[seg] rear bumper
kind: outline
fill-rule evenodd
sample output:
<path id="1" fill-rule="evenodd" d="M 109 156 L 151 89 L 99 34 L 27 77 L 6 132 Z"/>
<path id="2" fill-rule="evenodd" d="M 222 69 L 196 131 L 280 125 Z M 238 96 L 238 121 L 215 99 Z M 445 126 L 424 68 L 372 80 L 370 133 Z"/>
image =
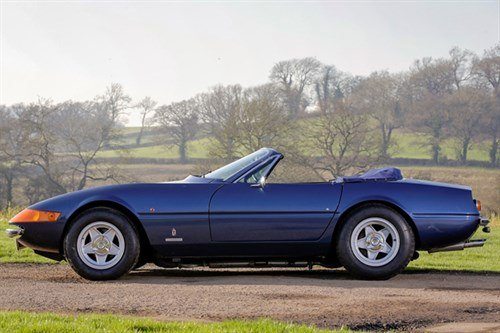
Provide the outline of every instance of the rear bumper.
<path id="1" fill-rule="evenodd" d="M 475 215 L 463 214 L 413 214 L 413 219 L 419 235 L 419 250 L 426 250 L 444 247 L 466 241 L 474 234 L 479 227 L 481 220 L 479 214 Z"/>
<path id="2" fill-rule="evenodd" d="M 450 245 L 442 247 L 432 248 L 427 251 L 430 253 L 440 252 L 453 251 L 458 251 L 463 250 L 467 248 L 480 247 L 484 246 L 486 239 L 478 239 L 474 240 L 468 239 L 466 241 L 460 242 Z M 488 226 L 490 220 L 480 217 L 479 222 L 475 230 L 476 231 L 479 227 L 483 227 L 482 231 L 488 233 L 490 232 L 490 228 Z"/>

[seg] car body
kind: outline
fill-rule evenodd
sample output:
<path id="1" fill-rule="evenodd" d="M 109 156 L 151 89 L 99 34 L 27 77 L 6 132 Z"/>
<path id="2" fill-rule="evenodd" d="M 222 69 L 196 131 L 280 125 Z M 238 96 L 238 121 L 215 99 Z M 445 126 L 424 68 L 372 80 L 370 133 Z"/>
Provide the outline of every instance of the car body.
<path id="1" fill-rule="evenodd" d="M 431 251 L 450 250 L 482 245 L 485 240 L 469 241 L 480 225 L 486 225 L 487 221 L 481 217 L 469 187 L 402 178 L 396 169 L 377 170 L 360 177 L 344 177 L 334 181 L 313 183 L 270 184 L 265 181 L 283 155 L 272 149 L 264 148 L 244 158 L 205 176 L 189 176 L 182 181 L 162 183 L 139 183 L 96 187 L 58 196 L 32 205 L 27 209 L 38 212 L 55 212 L 57 217 L 55 221 L 28 221 L 16 217 L 10 222 L 19 228 L 9 230 L 10 236 L 21 236 L 15 240 L 20 247 L 30 247 L 38 254 L 57 260 L 65 260 L 64 240 L 75 220 L 91 209 L 107 208 L 120 213 L 132 224 L 140 242 L 139 263 L 153 262 L 161 266 L 170 267 L 197 264 L 217 267 L 234 265 L 265 266 L 310 266 L 317 263 L 329 267 L 339 267 L 336 249 L 336 241 L 346 219 L 370 205 L 385 208 L 398 215 L 405 221 L 414 243 L 411 258 L 417 257 L 416 251 L 425 250 Z M 358 238 L 368 241 L 368 230 Z M 380 239 L 371 239 L 375 245 L 384 235 L 380 232 Z"/>

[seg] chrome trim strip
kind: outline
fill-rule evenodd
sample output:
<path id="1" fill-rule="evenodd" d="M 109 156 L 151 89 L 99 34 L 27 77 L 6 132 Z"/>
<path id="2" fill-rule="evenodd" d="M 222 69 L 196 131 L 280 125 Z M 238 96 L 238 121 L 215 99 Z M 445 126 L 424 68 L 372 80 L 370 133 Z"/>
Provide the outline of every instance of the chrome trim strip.
<path id="1" fill-rule="evenodd" d="M 182 242 L 183 240 L 183 238 L 166 238 L 165 241 L 168 242 Z"/>

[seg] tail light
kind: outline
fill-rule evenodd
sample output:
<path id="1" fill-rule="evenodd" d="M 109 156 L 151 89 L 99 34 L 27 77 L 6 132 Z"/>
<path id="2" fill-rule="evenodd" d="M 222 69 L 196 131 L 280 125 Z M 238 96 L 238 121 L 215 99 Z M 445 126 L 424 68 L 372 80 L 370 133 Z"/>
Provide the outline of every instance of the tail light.
<path id="1" fill-rule="evenodd" d="M 477 209 L 480 213 L 482 207 L 481 202 L 481 201 L 476 199 L 474 201 Z"/>

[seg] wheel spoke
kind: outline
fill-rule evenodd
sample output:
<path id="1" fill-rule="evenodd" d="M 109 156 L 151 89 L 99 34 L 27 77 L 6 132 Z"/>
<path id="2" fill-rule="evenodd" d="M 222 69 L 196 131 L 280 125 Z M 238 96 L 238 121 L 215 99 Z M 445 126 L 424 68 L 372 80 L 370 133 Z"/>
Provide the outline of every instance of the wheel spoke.
<path id="1" fill-rule="evenodd" d="M 91 243 L 84 245 L 82 249 L 82 252 L 86 254 L 94 254 L 95 252 L 95 250 L 93 248 Z"/>
<path id="2" fill-rule="evenodd" d="M 365 236 L 369 236 L 368 235 L 376 232 L 376 230 L 370 225 L 369 225 L 364 228 L 365 232 Z"/>
<path id="3" fill-rule="evenodd" d="M 110 255 L 118 255 L 120 252 L 120 248 L 114 244 L 113 243 L 108 253 Z"/>
<path id="4" fill-rule="evenodd" d="M 98 237 L 102 235 L 100 231 L 96 228 L 94 227 L 88 230 L 89 234 L 92 241 L 96 240 Z"/>
<path id="5" fill-rule="evenodd" d="M 366 237 L 363 238 L 358 240 L 357 243 L 358 248 L 365 249 L 367 248 L 366 239 Z"/>
<path id="6" fill-rule="evenodd" d="M 105 264 L 107 256 L 107 254 L 101 255 L 103 254 L 96 254 L 95 257 L 96 255 L 96 260 L 98 265 L 101 265 Z"/>
<path id="7" fill-rule="evenodd" d="M 375 260 L 377 258 L 378 252 L 372 251 L 368 251 L 368 259 L 373 260 Z"/>
<path id="8" fill-rule="evenodd" d="M 391 250 L 392 249 L 391 246 L 390 246 L 386 243 L 384 243 L 380 251 L 380 252 L 385 253 L 389 253 Z"/>
<path id="9" fill-rule="evenodd" d="M 387 239 L 391 233 L 390 232 L 387 228 L 385 228 L 381 230 L 378 232 L 382 233 L 382 236 L 383 234 L 385 240 L 387 240 Z"/>
<path id="10" fill-rule="evenodd" d="M 104 236 L 109 240 L 107 241 L 112 242 L 115 237 L 116 233 L 114 230 L 110 229 L 104 233 Z"/>

